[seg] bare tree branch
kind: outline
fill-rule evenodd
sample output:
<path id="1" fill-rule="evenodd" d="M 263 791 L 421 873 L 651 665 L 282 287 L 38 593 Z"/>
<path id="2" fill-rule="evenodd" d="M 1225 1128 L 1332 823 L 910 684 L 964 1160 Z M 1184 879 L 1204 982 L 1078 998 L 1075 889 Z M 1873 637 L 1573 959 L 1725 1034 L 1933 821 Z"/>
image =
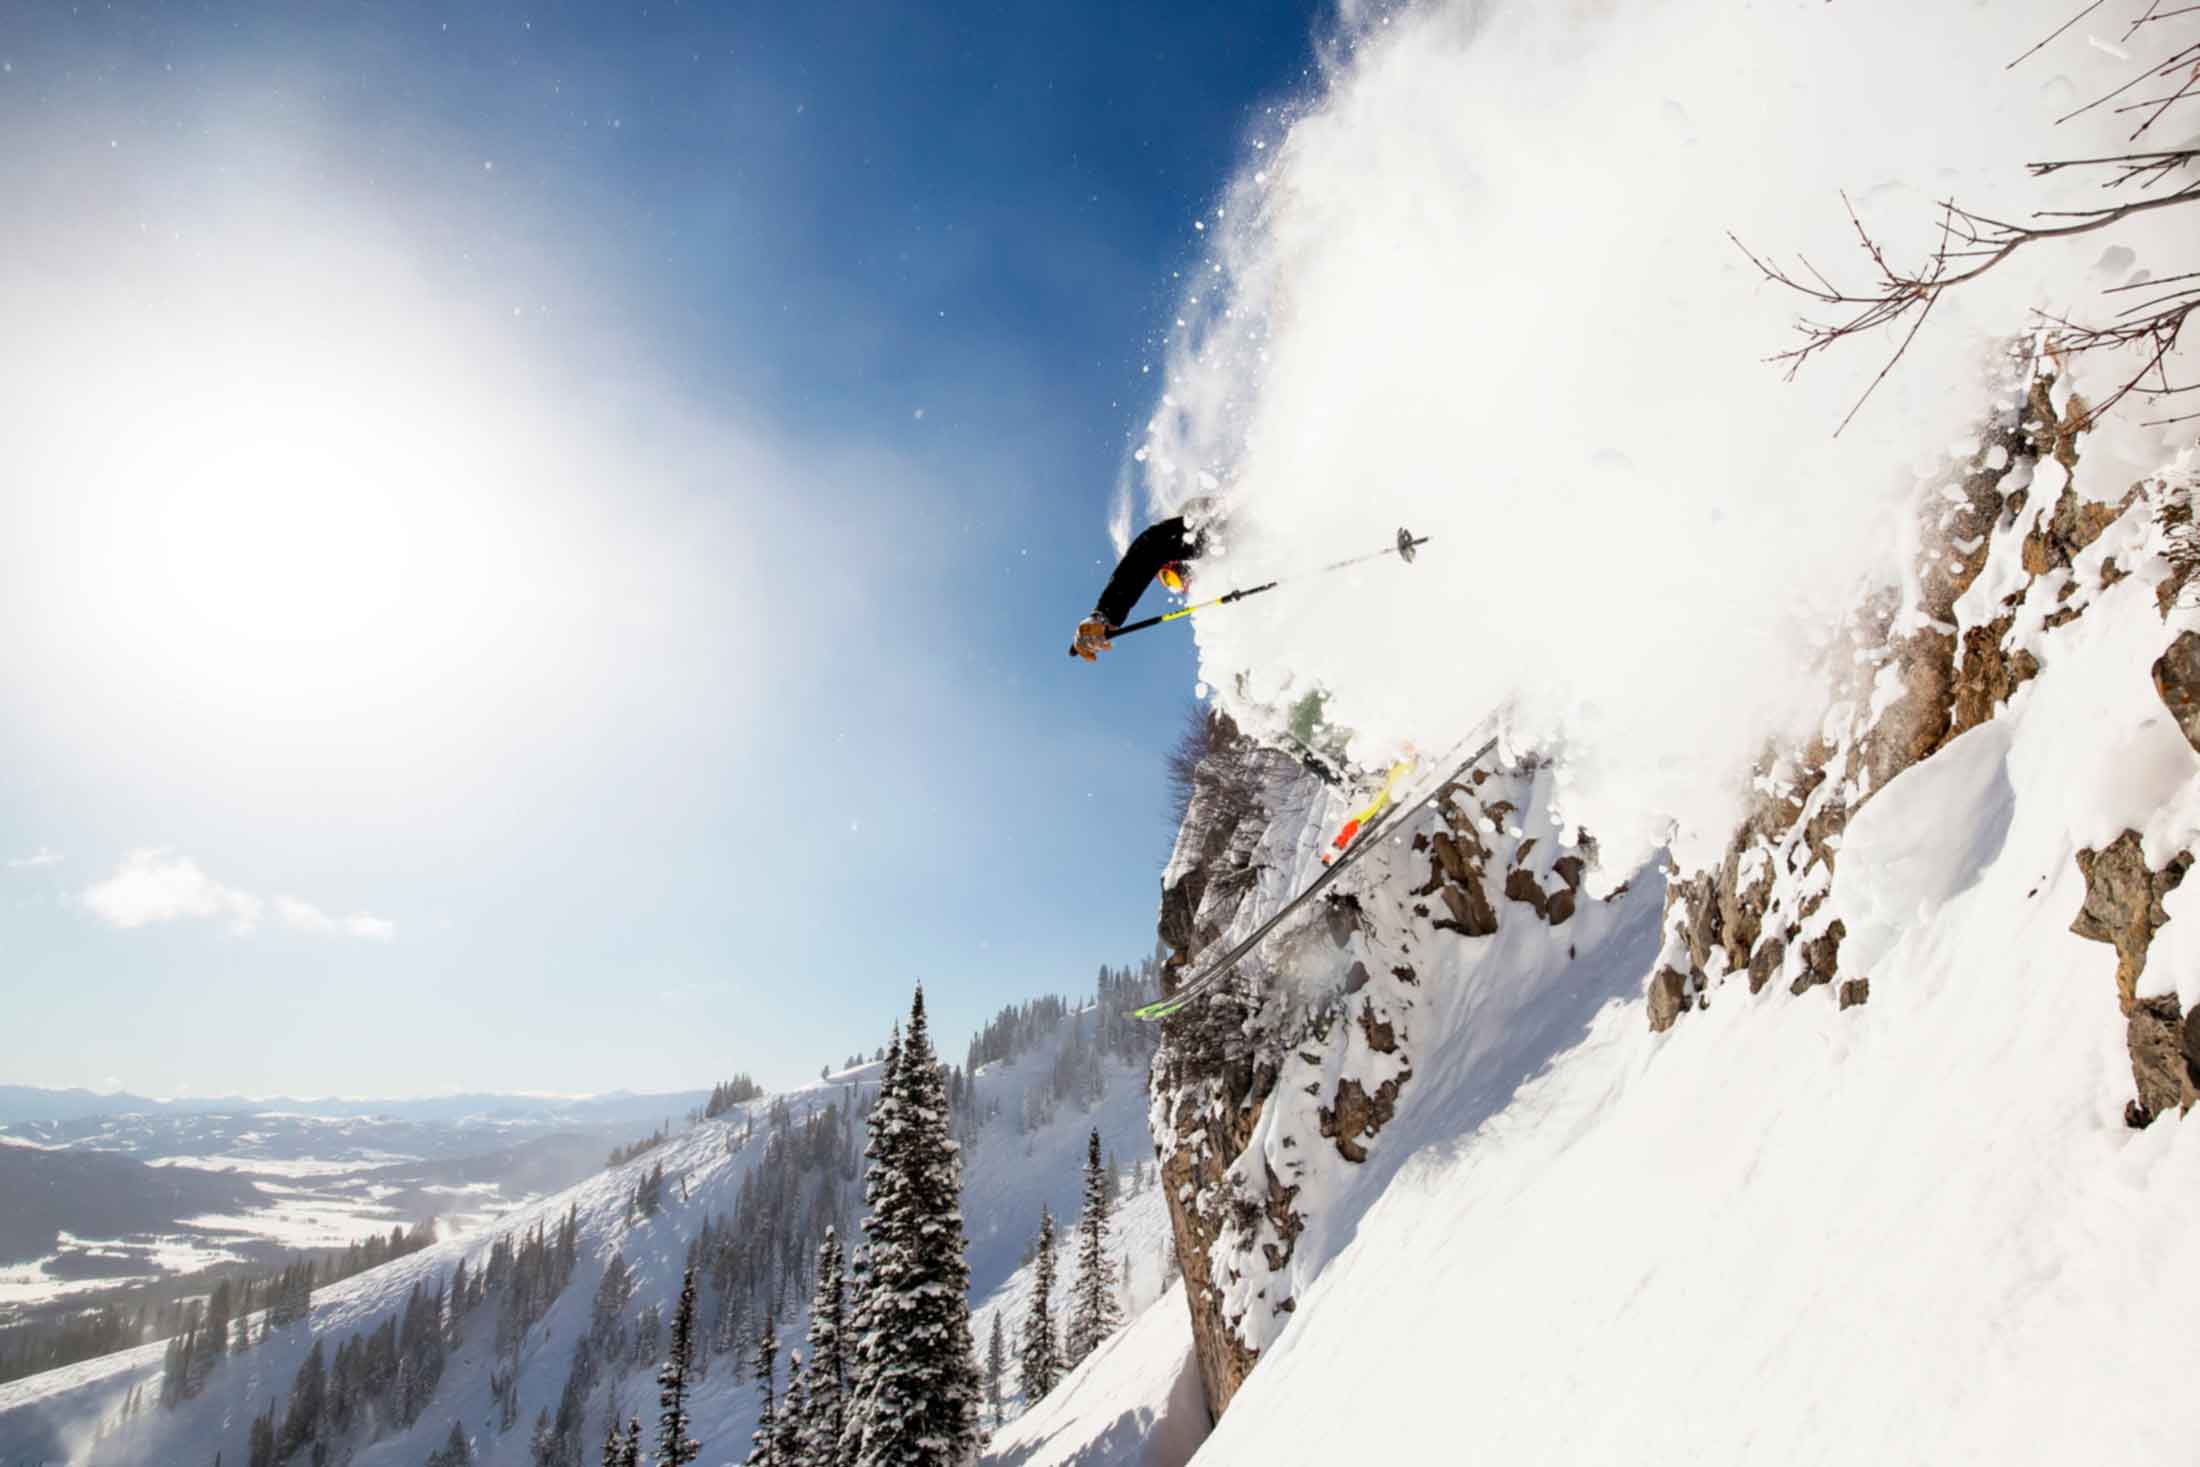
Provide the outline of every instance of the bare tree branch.
<path id="1" fill-rule="evenodd" d="M 2004 70 L 2013 69 L 2031 56 L 2043 49 L 2101 6 L 2107 0 L 2092 0 L 2094 1 L 2021 55 L 2005 65 Z"/>
<path id="2" fill-rule="evenodd" d="M 1906 354 L 1944 291 L 1977 279 L 2028 246 L 2107 230 L 2150 212 L 2200 203 L 2200 145 L 2033 162 L 2026 166 L 2030 178 L 2044 179 L 2076 169 L 2099 173 L 2100 188 L 2123 196 L 2095 207 L 2033 211 L 2028 220 L 2000 219 L 1958 205 L 1952 198 L 1940 201 L 1936 241 L 1917 267 L 1898 267 L 1863 223 L 1846 191 L 1841 200 L 1873 279 L 1857 287 L 1841 286 L 1803 255 L 1793 271 L 1728 236 L 1762 276 L 1831 313 L 1826 319 L 1798 319 L 1799 343 L 1769 359 L 1784 364 L 1790 381 L 1811 357 L 1838 342 L 1907 321 L 1900 341 L 1835 431 L 1844 430 Z M 2200 383 L 2173 384 L 2167 368 L 2200 304 L 2200 269 L 2099 289 L 2121 307 L 2104 321 L 2087 322 L 2044 311 L 2033 312 L 2049 333 L 2041 346 L 2055 362 L 2084 353 L 2136 352 L 2141 361 L 2099 404 L 2081 411 L 2089 422 L 2135 393 L 2146 399 L 2168 399 L 2200 391 Z M 2058 120 L 2062 123 L 2095 109 L 2151 79 L 2174 78 L 2177 90 L 2119 106 L 2118 113 L 2151 109 L 2131 136 L 2136 140 L 2180 102 L 2200 101 L 2200 40 L 2174 50 L 2165 60 L 2141 66 L 2124 84 Z M 2181 16 L 2200 15 L 2200 3 L 2163 10 L 2164 0 L 2149 0 L 2124 37 Z M 2103 7 L 2107 0 L 2094 0 L 2008 66 L 2033 56 Z M 2153 420 L 2154 424 L 2181 422 L 2200 414 Z"/>

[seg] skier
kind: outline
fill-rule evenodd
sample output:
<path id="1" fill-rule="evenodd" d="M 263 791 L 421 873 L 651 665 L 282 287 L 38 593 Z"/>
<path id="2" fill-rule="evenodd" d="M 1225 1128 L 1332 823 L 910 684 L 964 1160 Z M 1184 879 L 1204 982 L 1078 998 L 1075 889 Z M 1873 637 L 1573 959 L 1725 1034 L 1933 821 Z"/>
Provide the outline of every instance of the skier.
<path id="1" fill-rule="evenodd" d="M 1206 550 L 1205 500 L 1194 500 L 1185 505 L 1185 512 L 1150 525 L 1131 542 L 1102 591 L 1093 611 L 1078 625 L 1071 651 L 1086 662 L 1094 662 L 1099 652 L 1112 648 L 1111 633 L 1124 624 L 1149 585 L 1158 578 L 1169 591 L 1182 595 L 1189 583 L 1191 564 Z"/>
<path id="2" fill-rule="evenodd" d="M 1086 662 L 1096 661 L 1099 652 L 1111 649 L 1113 632 L 1125 625 L 1142 595 L 1157 578 L 1171 592 L 1182 596 L 1190 584 L 1191 566 L 1208 548 L 1208 530 L 1213 520 L 1214 500 L 1197 496 L 1186 502 L 1181 513 L 1151 525 L 1130 543 L 1102 591 L 1093 611 L 1079 624 L 1070 651 Z M 1341 730 L 1329 730 L 1325 716 L 1326 692 L 1316 687 L 1297 700 L 1290 711 L 1288 736 L 1303 764 L 1326 783 L 1341 784 L 1337 770 L 1343 766 L 1342 749 L 1347 737 Z M 1401 530 L 1401 548 L 1408 551 L 1415 542 Z"/>

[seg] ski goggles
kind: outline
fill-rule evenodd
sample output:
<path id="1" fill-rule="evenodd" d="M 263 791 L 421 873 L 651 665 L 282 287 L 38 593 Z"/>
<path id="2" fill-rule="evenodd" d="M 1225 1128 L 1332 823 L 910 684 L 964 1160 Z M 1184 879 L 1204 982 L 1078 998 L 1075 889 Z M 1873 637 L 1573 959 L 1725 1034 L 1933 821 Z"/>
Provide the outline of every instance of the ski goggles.
<path id="1" fill-rule="evenodd" d="M 1187 570 L 1183 562 L 1173 561 L 1164 564 L 1159 570 L 1158 578 L 1171 593 L 1183 594 L 1188 583 Z"/>

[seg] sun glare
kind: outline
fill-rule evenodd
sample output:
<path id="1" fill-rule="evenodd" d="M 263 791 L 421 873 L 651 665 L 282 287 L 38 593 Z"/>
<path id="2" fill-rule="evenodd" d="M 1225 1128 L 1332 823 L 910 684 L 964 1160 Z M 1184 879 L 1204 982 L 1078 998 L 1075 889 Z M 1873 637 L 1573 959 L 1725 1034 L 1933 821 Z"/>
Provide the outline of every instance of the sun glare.
<path id="1" fill-rule="evenodd" d="M 103 703 L 146 719 L 200 729 L 202 743 L 264 748 L 303 727 L 353 761 L 523 723 L 576 658 L 573 617 L 591 579 L 583 567 L 604 552 L 581 531 L 573 497 L 546 483 L 555 429 L 527 388 L 439 344 L 364 330 L 332 332 L 324 319 L 311 331 L 241 339 L 236 329 L 170 336 L 195 342 L 191 354 L 123 335 L 102 362 L 101 386 L 70 425 L 48 425 L 68 440 L 41 512 L 48 609 L 70 627 L 75 677 Z"/>
<path id="2" fill-rule="evenodd" d="M 466 294 L 445 295 L 369 225 L 345 232 L 342 252 L 302 243 L 276 201 L 215 268 L 168 260 L 33 299 L 0 275 L 0 302 L 20 307 L 18 349 L 0 364 L 0 389 L 17 405 L 14 473 L 0 485 L 0 552 L 14 572 L 0 591 L 20 630 L 0 656 L 15 688 L 39 690 L 19 713 L 57 747 L 113 743 L 147 779 L 219 788 L 237 798 L 280 799 L 337 789 L 442 803 L 593 748 L 603 729 L 633 724 L 645 708 L 689 704 L 741 641 L 721 629 L 748 625 L 725 609 L 728 517 L 690 513 L 692 484 L 719 485 L 747 456 L 743 440 L 665 400 L 567 367 L 607 356 L 599 341 L 511 332 Z"/>
<path id="3" fill-rule="evenodd" d="M 406 444 L 372 441 L 316 394 L 291 391 L 218 396 L 185 405 L 159 437 L 162 460 L 173 466 L 173 482 L 132 484 L 155 501 L 139 551 L 151 561 L 143 581 L 146 609 L 177 617 L 191 633 L 219 638 L 235 655 L 250 656 L 253 648 L 350 647 L 389 633 L 405 613 L 415 537 L 430 534 L 415 485 L 434 476 L 433 462 L 407 462 Z"/>

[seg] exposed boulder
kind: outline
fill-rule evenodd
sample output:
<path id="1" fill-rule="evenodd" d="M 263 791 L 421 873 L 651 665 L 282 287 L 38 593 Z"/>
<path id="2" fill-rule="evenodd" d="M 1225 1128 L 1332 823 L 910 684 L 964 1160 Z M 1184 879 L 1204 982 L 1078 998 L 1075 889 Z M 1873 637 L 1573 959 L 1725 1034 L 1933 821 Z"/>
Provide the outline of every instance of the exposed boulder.
<path id="1" fill-rule="evenodd" d="M 1990 719 L 2018 688 L 2038 674 L 2040 665 L 2032 653 L 2022 649 L 2010 654 L 2003 643 L 2015 620 L 2011 613 L 1989 624 L 1970 628 L 1963 636 L 1962 657 L 1953 681 L 1949 734 L 1951 738 Z"/>
<path id="2" fill-rule="evenodd" d="M 1373 1003 L 1367 1003 L 1363 1007 L 1358 1020 L 1369 1049 L 1386 1055 L 1397 1051 L 1397 1036 L 1395 1023 L 1378 1017 Z"/>
<path id="3" fill-rule="evenodd" d="M 1541 918 L 1549 919 L 1549 899 L 1534 873 L 1517 865 L 1508 872 L 1504 889 L 1507 899 L 1527 905 Z"/>
<path id="4" fill-rule="evenodd" d="M 1334 1141 L 1340 1154 L 1353 1163 L 1364 1162 L 1368 1153 L 1360 1138 L 1371 1136 L 1393 1118 L 1402 1079 L 1386 1080 L 1370 1095 L 1357 1079 L 1347 1077 L 1339 1082 L 1333 1105 L 1322 1107 L 1318 1114 L 1321 1135 Z"/>
<path id="5" fill-rule="evenodd" d="M 2087 882 L 2085 901 L 2069 930 L 2081 937 L 2114 945 L 2118 953 L 2117 987 L 2121 1008 L 2128 1016 L 2137 1002 L 2137 988 L 2154 931 L 2169 920 L 2161 899 L 2181 883 L 2193 860 L 2189 853 L 2179 852 L 2158 872 L 2147 867 L 2138 831 L 2127 830 L 2105 850 L 2084 849 L 2077 853 L 2076 861 Z"/>
<path id="6" fill-rule="evenodd" d="M 1668 889 L 1668 910 L 1680 906 L 1686 913 L 1684 933 L 1692 966 L 1701 969 L 1708 963 L 1714 950 L 1721 945 L 1722 929 L 1717 874 L 1705 872 L 1687 881 L 1673 883 Z"/>
<path id="7" fill-rule="evenodd" d="M 1498 930 L 1498 917 L 1481 880 L 1481 870 L 1489 855 L 1475 832 L 1471 818 L 1451 803 L 1451 789 L 1440 795 L 1438 805 L 1450 829 L 1436 832 L 1426 845 L 1432 859 L 1429 879 L 1414 895 L 1438 895 L 1451 916 L 1437 919 L 1434 926 L 1470 937 L 1490 936 Z"/>
<path id="8" fill-rule="evenodd" d="M 2127 1120 L 2138 1127 L 2171 1110 L 2188 1111 L 2200 1095 L 2200 1063 L 2196 1063 L 2193 1041 L 2200 1028 L 2181 1014 L 2177 995 L 2168 994 L 2135 1002 L 2128 1023 L 2128 1044 L 2137 1099 L 2126 1111 Z"/>
<path id="9" fill-rule="evenodd" d="M 1452 916 L 1448 919 L 1438 919 L 1434 925 L 1440 929 L 1450 929 L 1470 938 L 1494 935 L 1498 926 L 1495 911 L 1479 881 L 1471 879 L 1463 885 L 1444 885 L 1438 892 Z"/>
<path id="10" fill-rule="evenodd" d="M 1652 1032 L 1662 1032 L 1670 1028 L 1692 1004 L 1689 978 L 1671 967 L 1666 967 L 1659 970 L 1650 983 L 1648 997 L 1649 1024 Z"/>
<path id="11" fill-rule="evenodd" d="M 1839 1009 L 1844 1011 L 1853 1007 L 1861 1006 L 1868 1002 L 1870 986 L 1868 977 L 1860 977 L 1842 982 L 1839 991 Z"/>
<path id="12" fill-rule="evenodd" d="M 1750 993 L 1758 993 L 1784 970 L 1786 943 L 1778 937 L 1769 937 L 1760 943 L 1751 956 L 1748 964 Z"/>
<path id="13" fill-rule="evenodd" d="M 1830 923 L 1824 933 L 1803 945 L 1803 972 L 1791 983 L 1790 991 L 1798 996 L 1812 987 L 1830 983 L 1836 975 L 1840 946 L 1846 935 L 1845 923 L 1837 918 Z"/>
<path id="14" fill-rule="evenodd" d="M 1729 970 L 1747 967 L 1759 936 L 1762 919 L 1770 894 L 1770 859 L 1756 843 L 1757 823 L 1751 820 L 1737 832 L 1720 872 L 1717 893 L 1717 923 Z"/>
<path id="15" fill-rule="evenodd" d="M 1904 692 L 1888 707 L 1862 741 L 1862 759 L 1872 790 L 1884 787 L 1894 776 L 1939 748 L 1950 735 L 1954 677 L 1955 638 L 1931 629 L 1897 641 L 1894 647 L 1895 659 Z M 1822 835 L 1813 840 L 1814 849 L 1822 849 Z"/>
<path id="16" fill-rule="evenodd" d="M 2153 682 L 2159 697 L 2195 750 L 2200 752 L 2200 633 L 2188 630 L 2178 636 L 2152 667 Z"/>

